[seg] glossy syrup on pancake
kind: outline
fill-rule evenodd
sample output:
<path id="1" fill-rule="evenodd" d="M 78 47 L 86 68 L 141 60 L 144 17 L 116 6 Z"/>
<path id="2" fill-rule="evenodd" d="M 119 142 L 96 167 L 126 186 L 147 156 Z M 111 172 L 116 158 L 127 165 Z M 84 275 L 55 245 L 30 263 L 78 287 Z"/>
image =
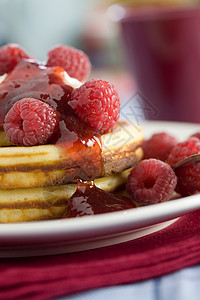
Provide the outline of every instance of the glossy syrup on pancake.
<path id="1" fill-rule="evenodd" d="M 64 217 L 71 218 L 84 216 L 89 215 L 94 215 L 102 213 L 111 212 L 134 208 L 136 207 L 129 198 L 125 197 L 117 197 L 112 194 L 100 189 L 93 184 L 95 183 L 91 182 L 87 183 L 82 182 L 77 185 L 77 189 L 68 202 L 68 211 Z"/>
<path id="2" fill-rule="evenodd" d="M 57 67 L 53 67 L 49 68 L 42 64 L 31 60 L 22 60 L 8 75 L 0 86 L 0 125 L 2 128 L 4 118 L 6 114 L 15 103 L 23 98 L 29 97 L 38 99 L 52 106 L 57 112 L 59 117 L 59 121 L 57 129 L 55 133 L 49 142 L 49 144 L 54 144 L 62 148 L 63 156 L 63 161 L 66 168 L 72 168 L 71 182 L 77 181 L 75 179 L 89 180 L 98 177 L 101 173 L 102 164 L 101 151 L 101 145 L 100 132 L 89 127 L 78 119 L 74 114 L 72 109 L 69 104 L 70 98 L 73 88 L 64 82 L 64 69 Z M 70 161 L 65 159 L 64 152 L 70 153 Z"/>

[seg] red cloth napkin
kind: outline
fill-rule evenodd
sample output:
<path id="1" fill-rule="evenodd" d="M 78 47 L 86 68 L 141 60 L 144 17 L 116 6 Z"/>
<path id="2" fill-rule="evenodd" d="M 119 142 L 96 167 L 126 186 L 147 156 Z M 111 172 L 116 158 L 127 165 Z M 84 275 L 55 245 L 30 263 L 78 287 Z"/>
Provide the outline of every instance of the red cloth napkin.
<path id="1" fill-rule="evenodd" d="M 175 223 L 167 228 L 161 231 L 142 238 L 118 245 L 76 253 L 52 256 L 30 258 L 0 259 L 0 299 L 38 299 L 50 299 L 89 289 L 139 281 L 160 276 L 190 266 L 200 263 L 200 210 L 184 216 Z"/>

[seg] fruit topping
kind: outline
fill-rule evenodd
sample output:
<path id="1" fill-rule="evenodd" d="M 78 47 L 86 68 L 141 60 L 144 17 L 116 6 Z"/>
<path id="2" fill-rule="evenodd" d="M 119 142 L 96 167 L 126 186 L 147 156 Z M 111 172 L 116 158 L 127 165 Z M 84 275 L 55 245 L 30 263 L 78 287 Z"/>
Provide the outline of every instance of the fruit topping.
<path id="1" fill-rule="evenodd" d="M 15 103 L 23 98 L 33 98 L 38 99 L 50 105 L 59 112 L 64 114 L 70 107 L 66 105 L 71 96 L 73 88 L 65 84 L 64 79 L 64 70 L 59 67 L 49 68 L 36 62 L 26 61 L 20 61 L 17 65 L 12 72 L 8 74 L 4 81 L 0 85 L 0 126 L 2 126 L 6 114 L 12 107 Z"/>
<path id="2" fill-rule="evenodd" d="M 162 161 L 154 159 L 146 159 L 137 164 L 133 169 L 130 174 L 127 181 L 127 191 L 130 195 L 133 201 L 135 201 L 141 205 L 146 205 L 158 203 L 163 202 L 169 200 L 174 192 L 176 186 L 177 180 L 175 173 L 169 165 Z"/>
<path id="3" fill-rule="evenodd" d="M 55 110 L 48 104 L 41 101 L 37 99 L 31 98 L 25 98 L 17 102 L 16 102 L 6 115 L 4 122 L 4 129 L 7 135 L 13 144 L 21 146 L 31 146 L 48 143 L 47 142 L 54 132 L 57 122 L 57 115 Z"/>
<path id="4" fill-rule="evenodd" d="M 91 79 L 78 88 L 73 90 L 70 103 L 69 103 L 74 110 L 79 119 L 91 127 L 101 131 L 102 133 L 106 133 L 112 131 L 116 124 L 119 118 L 120 110 L 120 102 L 118 94 L 113 85 L 107 81 Z"/>
<path id="5" fill-rule="evenodd" d="M 153 135 L 152 136 L 150 139 L 146 140 L 143 142 L 142 146 L 144 153 L 144 159 L 155 158 L 164 161 L 166 161 L 171 150 L 177 143 L 177 140 L 172 136 L 166 133 L 162 132 L 161 132 Z"/>
<path id="6" fill-rule="evenodd" d="M 4 73 L 8 73 L 13 70 L 16 65 L 23 59 L 27 59 L 31 58 L 22 48 L 15 44 L 7 44 L 9 45 L 2 46 L 0 49 L 0 75 L 3 75 Z"/>
<path id="7" fill-rule="evenodd" d="M 78 49 L 71 47 L 62 45 L 54 48 L 48 52 L 48 59 L 46 64 L 48 67 L 57 66 L 63 67 L 68 74 L 72 77 L 82 81 L 86 80 L 90 73 L 91 69 L 91 64 L 89 59 L 87 55 L 82 51 Z"/>
<path id="8" fill-rule="evenodd" d="M 191 163 L 188 164 L 176 169 L 175 172 L 178 179 L 176 190 L 177 192 L 183 196 L 186 196 L 194 194 L 200 191 L 200 162 L 196 162 L 195 164 Z M 170 153 L 168 158 L 168 162 L 172 167 L 173 168 L 177 163 L 183 159 L 192 155 L 199 154 L 200 152 L 200 141 L 198 138 L 194 137 L 190 137 L 188 140 L 180 143 L 175 146 Z"/>
<path id="9" fill-rule="evenodd" d="M 5 116 L 12 107 L 23 98 L 34 98 L 48 104 L 55 109 L 59 117 L 58 124 L 56 127 L 56 134 L 52 135 L 49 140 L 44 143 L 53 144 L 62 149 L 62 159 L 66 161 L 61 168 L 66 168 L 70 166 L 73 171 L 66 180 L 68 182 L 73 182 L 80 178 L 83 180 L 90 180 L 100 176 L 102 169 L 101 144 L 99 137 L 101 133 L 97 130 L 88 126 L 80 120 L 75 114 L 69 103 L 71 100 L 71 95 L 73 88 L 65 83 L 65 72 L 63 68 L 59 67 L 47 67 L 37 62 L 32 62 L 22 60 L 24 61 L 19 62 L 12 72 L 8 74 L 5 80 L 0 85 L 0 127 L 3 126 Z M 71 154 L 69 157 L 69 151 Z"/>
<path id="10" fill-rule="evenodd" d="M 170 165 L 170 166 L 174 167 L 175 164 L 181 160 L 192 155 L 197 154 L 200 152 L 200 142 L 197 138 L 193 137 L 190 137 L 189 139 L 183 142 L 177 144 L 171 151 L 168 157 L 167 161 Z"/>
<path id="11" fill-rule="evenodd" d="M 79 217 L 88 215 L 92 215 L 109 212 L 118 211 L 125 209 L 135 208 L 135 206 L 129 198 L 123 197 L 120 198 L 115 196 L 112 194 L 98 188 L 91 182 L 90 184 L 82 182 L 78 185 L 76 191 L 68 201 L 68 209 L 66 217 L 70 218 L 73 217 Z"/>
<path id="12" fill-rule="evenodd" d="M 195 137 L 199 139 L 200 139 L 200 132 L 198 132 L 194 133 L 191 137 Z"/>

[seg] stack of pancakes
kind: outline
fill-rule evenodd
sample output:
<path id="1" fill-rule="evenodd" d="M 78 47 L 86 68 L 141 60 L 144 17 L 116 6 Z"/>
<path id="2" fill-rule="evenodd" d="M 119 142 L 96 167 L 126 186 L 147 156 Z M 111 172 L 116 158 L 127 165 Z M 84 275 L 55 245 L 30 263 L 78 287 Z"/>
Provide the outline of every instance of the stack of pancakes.
<path id="1" fill-rule="evenodd" d="M 73 153 L 73 151 L 65 147 L 61 147 L 57 144 L 51 144 L 28 147 L 18 147 L 11 144 L 2 127 L 0 127 L 0 223 L 19 222 L 60 218 L 67 212 L 67 205 L 69 198 L 73 195 L 76 190 L 76 181 L 71 180 L 77 176 L 77 172 L 82 175 L 90 173 L 94 176 L 88 179 L 93 180 L 96 186 L 108 192 L 114 192 L 125 183 L 132 167 L 142 158 L 143 153 L 140 146 L 143 140 L 143 132 L 141 127 L 134 123 L 119 122 L 114 131 L 98 137 L 99 150 L 97 158 L 97 150 L 90 145 L 91 151 L 87 152 L 87 159 L 84 152 Z M 75 89 L 82 84 L 77 80 L 70 78 L 66 72 L 63 73 L 63 83 Z M 98 169 L 97 172 L 89 172 L 88 170 L 96 167 L 96 164 L 92 165 L 91 162 L 97 160 Z M 0 83 L 4 81 L 6 75 L 0 77 Z M 90 154 L 94 159 L 90 160 Z M 76 164 L 76 158 L 80 161 Z M 84 177 L 78 179 L 87 180 Z"/>
<path id="2" fill-rule="evenodd" d="M 70 183 L 69 179 L 72 174 L 73 170 L 69 165 L 71 153 L 63 153 L 63 149 L 52 144 L 28 147 L 17 147 L 11 144 L 2 128 L 0 132 L 0 223 L 53 219 L 60 218 L 66 213 L 68 200 L 76 190 L 76 184 Z M 102 164 L 100 177 L 92 179 L 97 187 L 109 192 L 113 192 L 125 183 L 131 169 L 137 162 L 141 160 L 143 153 L 140 146 L 143 139 L 143 133 L 142 128 L 133 123 L 118 123 L 116 129 L 112 132 L 105 134 L 100 137 L 101 145 L 101 158 Z"/>

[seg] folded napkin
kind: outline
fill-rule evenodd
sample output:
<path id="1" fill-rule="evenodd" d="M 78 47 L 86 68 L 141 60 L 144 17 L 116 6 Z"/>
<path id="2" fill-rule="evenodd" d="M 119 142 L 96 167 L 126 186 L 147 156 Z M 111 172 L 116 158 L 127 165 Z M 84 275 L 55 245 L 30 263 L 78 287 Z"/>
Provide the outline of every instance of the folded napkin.
<path id="1" fill-rule="evenodd" d="M 50 299 L 67 295 L 88 289 L 135 282 L 164 275 L 177 270 L 200 263 L 200 210 L 181 217 L 175 224 L 158 232 L 142 238 L 121 244 L 83 252 L 52 256 L 28 258 L 4 259 L 0 259 L 0 299 L 38 299 Z"/>

